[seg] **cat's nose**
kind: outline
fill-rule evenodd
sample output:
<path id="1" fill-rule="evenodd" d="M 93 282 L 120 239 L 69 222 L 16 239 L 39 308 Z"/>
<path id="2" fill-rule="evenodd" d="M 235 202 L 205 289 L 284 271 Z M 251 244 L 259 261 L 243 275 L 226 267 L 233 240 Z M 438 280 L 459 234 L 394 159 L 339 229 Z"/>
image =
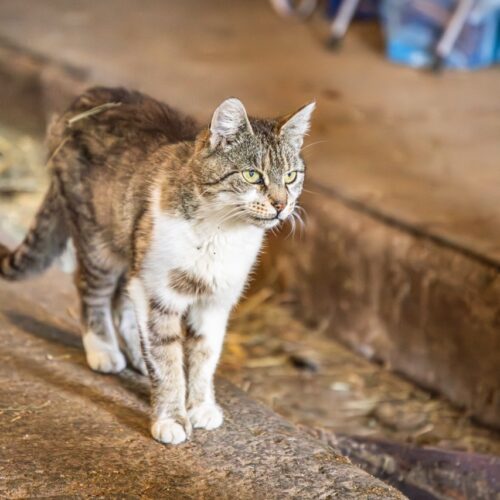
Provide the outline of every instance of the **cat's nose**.
<path id="1" fill-rule="evenodd" d="M 285 208 L 285 204 L 283 201 L 279 200 L 271 200 L 271 204 L 276 210 L 278 214 Z"/>

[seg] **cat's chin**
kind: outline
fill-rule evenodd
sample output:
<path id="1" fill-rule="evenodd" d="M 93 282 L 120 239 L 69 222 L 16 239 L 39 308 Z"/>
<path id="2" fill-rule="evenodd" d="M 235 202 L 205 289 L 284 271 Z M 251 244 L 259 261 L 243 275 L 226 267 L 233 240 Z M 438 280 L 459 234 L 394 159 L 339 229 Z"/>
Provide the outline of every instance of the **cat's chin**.
<path id="1" fill-rule="evenodd" d="M 272 218 L 262 218 L 253 216 L 249 216 L 248 221 L 253 225 L 267 230 L 277 226 L 282 221 L 276 217 Z"/>
<path id="2" fill-rule="evenodd" d="M 275 219 L 269 222 L 264 226 L 266 230 L 267 229 L 271 229 L 278 226 L 282 221 L 279 219 Z"/>

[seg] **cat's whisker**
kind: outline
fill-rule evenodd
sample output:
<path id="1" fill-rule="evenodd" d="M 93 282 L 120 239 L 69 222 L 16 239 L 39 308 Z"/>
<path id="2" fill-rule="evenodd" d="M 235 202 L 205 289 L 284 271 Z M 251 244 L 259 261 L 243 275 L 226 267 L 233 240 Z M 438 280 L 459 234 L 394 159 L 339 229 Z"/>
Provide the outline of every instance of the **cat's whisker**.
<path id="1" fill-rule="evenodd" d="M 303 220 L 299 214 L 295 211 L 290 214 L 290 215 L 287 219 L 287 221 L 290 225 L 290 231 L 287 236 L 286 239 L 290 237 L 294 237 L 297 231 L 297 227 L 299 230 L 299 234 L 302 236 L 305 225 Z"/>
<path id="2" fill-rule="evenodd" d="M 215 225 L 216 226 L 220 226 L 227 220 L 234 215 L 235 215 L 236 212 L 222 212 L 217 216 L 213 216 L 217 214 L 212 214 L 212 217 L 207 217 L 207 220 L 209 220 L 211 224 Z"/>
<path id="3" fill-rule="evenodd" d="M 213 202 L 209 202 L 202 205 L 201 209 L 197 210 L 199 215 L 203 215 L 207 218 L 214 214 L 221 212 L 227 213 L 228 210 L 232 210 L 236 208 L 239 208 L 239 204 L 232 205 L 227 203 L 224 203 L 220 201 L 215 201 Z"/>
<path id="4" fill-rule="evenodd" d="M 287 219 L 287 221 L 289 224 L 290 225 L 290 229 L 286 237 L 286 239 L 287 239 L 294 235 L 295 231 L 295 227 L 296 225 L 295 220 L 292 213 Z"/>
<path id="5" fill-rule="evenodd" d="M 305 228 L 308 217 L 307 211 L 301 206 L 297 205 L 293 214 L 301 224 L 301 229 Z"/>
<path id="6" fill-rule="evenodd" d="M 295 218 L 301 231 L 304 229 L 305 225 L 304 221 L 303 220 L 299 214 L 295 214 Z"/>
<path id="7" fill-rule="evenodd" d="M 321 194 L 317 191 L 309 190 L 310 189 L 303 188 L 302 191 L 308 193 L 317 195 Z"/>
<path id="8" fill-rule="evenodd" d="M 308 144 L 301 149 L 301 153 L 302 153 L 313 146 L 324 143 L 328 143 L 333 142 L 330 140 L 321 140 Z"/>
<path id="9" fill-rule="evenodd" d="M 226 216 L 216 221 L 217 226 L 220 226 L 232 220 L 237 218 L 240 214 L 239 212 L 236 212 L 228 214 Z"/>
<path id="10" fill-rule="evenodd" d="M 271 228 L 270 231 L 273 235 L 274 236 L 276 236 L 278 232 L 279 228 L 279 226 L 275 226 Z"/>
<path id="11" fill-rule="evenodd" d="M 221 225 L 225 222 L 234 218 L 244 212 L 243 211 L 242 209 L 239 205 L 234 207 L 230 210 L 231 211 L 224 212 L 220 218 L 215 220 L 216 225 Z"/>

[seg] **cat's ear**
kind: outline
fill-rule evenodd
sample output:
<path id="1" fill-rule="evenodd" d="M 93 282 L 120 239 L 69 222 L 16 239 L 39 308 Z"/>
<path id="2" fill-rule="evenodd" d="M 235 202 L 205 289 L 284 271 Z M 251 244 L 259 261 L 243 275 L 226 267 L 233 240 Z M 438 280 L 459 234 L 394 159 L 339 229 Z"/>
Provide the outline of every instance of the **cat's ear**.
<path id="1" fill-rule="evenodd" d="M 240 100 L 236 98 L 229 98 L 220 104 L 213 114 L 210 127 L 210 144 L 213 149 L 220 144 L 225 145 L 230 144 L 236 135 L 246 130 L 253 133 L 245 108 Z"/>
<path id="2" fill-rule="evenodd" d="M 316 107 L 316 103 L 314 101 L 302 107 L 297 111 L 278 119 L 277 127 L 279 136 L 287 140 L 290 144 L 298 149 L 302 148 L 304 137 L 307 133 L 310 127 L 310 122 L 312 113 Z"/>

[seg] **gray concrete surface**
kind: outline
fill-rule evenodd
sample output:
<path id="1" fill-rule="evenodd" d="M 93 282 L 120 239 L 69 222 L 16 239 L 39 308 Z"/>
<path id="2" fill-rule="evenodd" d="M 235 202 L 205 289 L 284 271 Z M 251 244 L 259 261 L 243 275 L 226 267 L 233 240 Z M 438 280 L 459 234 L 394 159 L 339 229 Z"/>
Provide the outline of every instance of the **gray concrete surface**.
<path id="1" fill-rule="evenodd" d="M 218 380 L 217 393 L 226 415 L 225 425 L 217 431 L 196 431 L 188 443 L 175 447 L 167 447 L 156 442 L 149 435 L 148 412 L 148 385 L 145 378 L 127 370 L 119 376 L 106 376 L 93 373 L 86 365 L 74 313 L 75 299 L 70 279 L 53 271 L 43 278 L 20 284 L 0 284 L 0 497 L 5 498 L 49 497 L 80 498 L 251 498 L 404 498 L 397 491 L 358 469 L 331 449 L 300 431 L 265 407 L 249 399 L 229 383 Z"/>

